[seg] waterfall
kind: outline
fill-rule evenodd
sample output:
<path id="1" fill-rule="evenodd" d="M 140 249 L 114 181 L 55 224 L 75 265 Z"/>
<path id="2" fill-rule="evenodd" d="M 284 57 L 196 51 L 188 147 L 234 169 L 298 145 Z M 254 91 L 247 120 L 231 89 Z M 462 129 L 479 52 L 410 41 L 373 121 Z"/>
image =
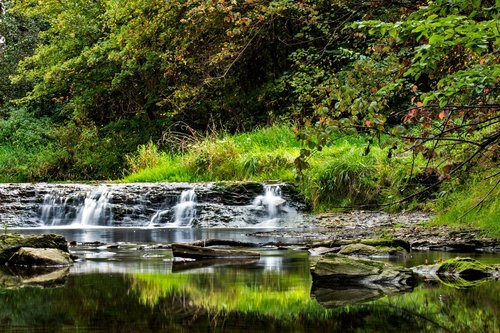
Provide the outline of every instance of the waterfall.
<path id="1" fill-rule="evenodd" d="M 40 209 L 40 218 L 45 226 L 83 226 L 110 225 L 112 222 L 112 213 L 110 200 L 111 196 L 111 192 L 105 187 L 100 187 L 86 194 L 79 193 L 68 195 L 54 193 L 46 194 Z"/>
<path id="2" fill-rule="evenodd" d="M 85 198 L 83 206 L 78 215 L 77 219 L 73 221 L 73 225 L 89 226 L 90 225 L 111 225 L 112 221 L 112 213 L 110 201 L 111 193 L 106 187 L 100 187 L 90 193 L 90 195 Z"/>
<path id="3" fill-rule="evenodd" d="M 211 183 L 151 183 L 111 184 L 40 184 L 0 184 L 0 220 L 11 228 L 23 228 L 30 227 L 80 229 L 100 227 L 138 228 L 176 228 L 180 227 L 215 228 L 236 228 L 299 227 L 304 225 L 304 219 L 300 211 L 305 206 L 290 195 L 293 188 L 285 184 L 259 184 L 255 183 L 222 185 Z"/>
<path id="4" fill-rule="evenodd" d="M 259 195 L 253 200 L 252 207 L 257 210 L 264 211 L 264 221 L 260 222 L 255 226 L 266 227 L 275 227 L 280 221 L 283 214 L 287 212 L 286 201 L 282 198 L 282 194 L 281 189 L 279 185 L 264 185 L 264 195 Z"/>
<path id="5" fill-rule="evenodd" d="M 40 208 L 41 214 L 41 219 L 44 223 L 44 225 L 50 225 L 50 226 L 66 224 L 67 221 L 71 220 L 72 215 L 71 209 L 68 209 L 68 203 L 69 197 L 64 198 L 58 196 L 54 194 L 45 194 L 43 202 Z"/>
<path id="6" fill-rule="evenodd" d="M 149 222 L 148 227 L 164 226 L 175 227 L 191 227 L 193 222 L 196 217 L 196 194 L 194 189 L 190 189 L 188 190 L 183 190 L 178 198 L 176 205 L 172 207 L 167 209 L 159 210 L 153 215 Z M 162 224 L 162 220 L 167 219 L 171 220 L 166 224 Z"/>
<path id="7" fill-rule="evenodd" d="M 174 215 L 175 221 L 174 219 L 173 225 L 178 226 L 191 226 L 193 221 L 196 217 L 196 194 L 193 188 L 189 190 L 184 190 L 181 194 L 178 203 L 173 207 L 174 211 Z"/>

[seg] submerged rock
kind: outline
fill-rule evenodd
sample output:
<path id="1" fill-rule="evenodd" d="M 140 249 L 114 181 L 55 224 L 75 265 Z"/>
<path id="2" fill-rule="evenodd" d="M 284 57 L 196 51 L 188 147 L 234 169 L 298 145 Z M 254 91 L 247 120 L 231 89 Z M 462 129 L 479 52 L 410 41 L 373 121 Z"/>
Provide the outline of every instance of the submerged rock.
<path id="1" fill-rule="evenodd" d="M 381 262 L 353 257 L 340 254 L 327 254 L 316 262 L 315 266 L 311 269 L 313 280 L 313 284 L 311 294 L 320 303 L 326 307 L 337 306 L 375 299 L 386 295 L 406 291 L 410 291 L 416 283 L 415 273 L 408 269 L 394 266 Z"/>
<path id="2" fill-rule="evenodd" d="M 412 284 L 414 279 L 415 275 L 411 270 L 405 268 L 393 266 L 385 263 L 366 259 L 362 259 L 339 254 L 327 254 L 318 261 L 312 269 L 313 281 L 336 282 L 338 281 L 343 282 L 357 283 L 400 284 Z"/>
<path id="3" fill-rule="evenodd" d="M 66 266 L 70 266 L 73 262 L 70 256 L 70 254 L 59 249 L 55 248 L 36 248 L 22 247 L 8 259 L 8 265 L 27 266 L 59 266 L 57 267 Z"/>

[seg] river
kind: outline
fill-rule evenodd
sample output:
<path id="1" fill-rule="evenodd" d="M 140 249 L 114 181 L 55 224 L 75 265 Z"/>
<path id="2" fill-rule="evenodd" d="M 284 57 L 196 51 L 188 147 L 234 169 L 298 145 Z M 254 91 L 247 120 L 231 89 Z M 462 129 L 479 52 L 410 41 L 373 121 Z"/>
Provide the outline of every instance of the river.
<path id="1" fill-rule="evenodd" d="M 158 211 L 166 211 L 182 202 L 179 190 L 174 199 L 147 199 L 158 204 L 147 209 L 124 210 L 121 203 L 108 201 L 123 211 L 132 212 L 126 225 L 120 226 L 119 214 L 99 215 L 99 222 L 82 223 L 81 215 L 63 194 L 58 200 L 51 191 L 31 191 L 30 197 L 18 195 L 19 200 L 37 211 L 30 215 L 23 211 L 16 213 L 4 204 L 0 215 L 14 223 L 8 229 L 25 234 L 56 232 L 75 242 L 70 251 L 79 258 L 71 268 L 59 270 L 60 277 L 48 283 L 37 281 L 25 270 L 17 270 L 13 267 L 3 267 L 0 294 L 0 330 L 7 332 L 205 332 L 209 331 L 244 332 L 326 332 L 498 332 L 500 328 L 500 282 L 493 280 L 474 281 L 466 285 L 458 285 L 441 281 L 423 281 L 411 290 L 385 295 L 374 295 L 346 284 L 334 292 L 312 290 L 311 264 L 316 258 L 300 245 L 285 245 L 303 242 L 307 235 L 322 233 L 303 222 L 300 206 L 290 204 L 286 210 L 268 210 L 269 201 L 282 205 L 278 191 L 266 199 L 266 188 L 258 189 L 240 201 L 239 206 L 232 202 L 232 214 L 254 212 L 254 217 L 235 215 L 236 223 L 210 225 L 209 214 L 205 211 L 201 225 L 171 225 L 177 218 L 175 212 L 169 212 L 167 221 L 150 223 Z M 259 260 L 202 263 L 184 262 L 174 259 L 168 244 L 215 238 L 258 243 L 283 242 L 285 246 L 261 247 L 257 249 L 261 256 Z M 408 267 L 458 256 L 471 256 L 488 264 L 500 264 L 500 256 L 494 253 L 478 252 L 464 253 L 429 251 L 412 251 L 408 257 L 388 260 L 392 264 Z M 54 213 L 64 205 L 71 216 L 52 224 L 61 216 Z M 17 216 L 30 216 L 29 223 L 23 226 Z M 52 202 L 57 209 L 47 214 L 47 202 Z M 286 225 L 286 214 L 293 215 L 292 224 Z M 198 212 L 185 215 L 190 219 L 200 218 Z M 198 199 L 217 196 L 199 193 Z M 24 279 L 21 285 L 13 283 L 15 279 Z M 263 229 L 261 223 L 271 220 L 276 224 L 266 223 Z M 96 204 L 102 196 L 94 197 Z M 96 209 L 100 207 L 86 201 Z M 85 206 L 84 198 L 78 201 Z"/>

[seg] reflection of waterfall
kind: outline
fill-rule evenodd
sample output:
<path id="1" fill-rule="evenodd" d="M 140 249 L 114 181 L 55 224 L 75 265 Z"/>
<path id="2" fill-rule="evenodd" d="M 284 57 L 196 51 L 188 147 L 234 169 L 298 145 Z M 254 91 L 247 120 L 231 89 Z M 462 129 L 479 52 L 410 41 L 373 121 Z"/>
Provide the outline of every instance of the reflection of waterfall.
<path id="1" fill-rule="evenodd" d="M 105 187 L 99 187 L 85 196 L 78 194 L 74 195 L 62 196 L 55 194 L 49 194 L 45 195 L 44 200 L 40 208 L 40 217 L 45 226 L 54 226 L 71 225 L 75 226 L 108 225 L 112 224 L 112 215 L 110 199 L 112 193 Z"/>
<path id="2" fill-rule="evenodd" d="M 173 225 L 178 226 L 191 226 L 196 216 L 196 194 L 193 188 L 189 190 L 182 191 L 179 201 L 173 208 L 174 210 L 174 217 L 175 219 Z"/>

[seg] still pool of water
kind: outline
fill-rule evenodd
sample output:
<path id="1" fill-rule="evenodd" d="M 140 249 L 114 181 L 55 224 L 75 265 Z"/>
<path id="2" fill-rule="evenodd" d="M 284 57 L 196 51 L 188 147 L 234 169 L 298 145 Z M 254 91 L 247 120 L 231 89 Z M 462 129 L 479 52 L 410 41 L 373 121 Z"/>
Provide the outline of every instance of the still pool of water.
<path id="1" fill-rule="evenodd" d="M 256 230 L 148 229 L 103 229 L 55 230 L 73 241 L 118 243 L 118 247 L 82 245 L 71 248 L 81 259 L 71 269 L 60 271 L 60 278 L 42 288 L 34 282 L 31 286 L 19 287 L 7 280 L 12 271 L 0 275 L 4 288 L 0 289 L 0 332 L 204 332 L 215 331 L 238 332 L 283 332 L 381 332 L 498 332 L 500 313 L 500 281 L 487 281 L 464 289 L 438 282 L 422 283 L 410 292 L 392 294 L 377 298 L 349 301 L 349 285 L 332 300 L 337 306 L 328 308 L 311 296 L 310 256 L 304 250 L 260 248 L 261 259 L 252 261 L 212 262 L 205 265 L 173 261 L 172 252 L 152 245 L 160 243 L 185 242 L 209 238 L 234 239 L 257 242 L 270 241 L 251 235 Z M 414 252 L 408 260 L 392 262 L 396 265 L 410 266 L 457 255 L 436 252 Z M 491 263 L 500 263 L 499 255 L 475 254 L 479 260 Z M 31 229 L 21 231 L 25 234 L 47 232 L 52 230 Z M 14 272 L 15 276 L 29 280 L 25 273 Z"/>

